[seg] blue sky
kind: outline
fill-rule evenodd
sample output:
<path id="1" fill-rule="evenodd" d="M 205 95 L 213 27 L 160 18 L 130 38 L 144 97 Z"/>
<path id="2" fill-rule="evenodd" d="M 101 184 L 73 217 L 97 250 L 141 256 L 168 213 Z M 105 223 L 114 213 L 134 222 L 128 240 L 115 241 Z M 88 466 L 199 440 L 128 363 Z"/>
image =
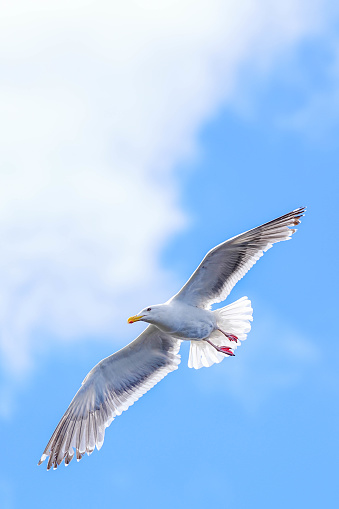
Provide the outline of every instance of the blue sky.
<path id="1" fill-rule="evenodd" d="M 0 118 L 1 142 L 0 230 L 2 235 L 0 307 L 0 423 L 4 439 L 0 484 L 0 498 L 5 509 L 70 506 L 80 502 L 83 506 L 159 508 L 190 507 L 257 508 L 338 507 L 338 424 L 337 261 L 339 126 L 339 58 L 338 11 L 329 2 L 243 2 L 192 2 L 134 3 L 72 2 L 14 2 L 5 8 L 2 21 Z M 254 319 L 251 333 L 236 355 L 209 369 L 188 370 L 188 344 L 182 347 L 182 365 L 108 427 L 103 448 L 80 462 L 49 472 L 36 464 L 52 432 L 87 372 L 100 360 L 136 337 L 143 324 L 127 325 L 126 319 L 148 304 L 164 301 L 180 288 L 211 246 L 302 205 L 309 207 L 294 239 L 274 246 L 230 293 L 230 302 L 246 294 L 252 300 Z"/>

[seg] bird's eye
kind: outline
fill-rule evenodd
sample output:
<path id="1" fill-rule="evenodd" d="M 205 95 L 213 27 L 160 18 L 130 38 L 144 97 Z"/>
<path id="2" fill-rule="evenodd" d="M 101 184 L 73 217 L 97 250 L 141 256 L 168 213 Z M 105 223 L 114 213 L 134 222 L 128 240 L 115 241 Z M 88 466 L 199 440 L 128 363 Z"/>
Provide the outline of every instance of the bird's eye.
<path id="1" fill-rule="evenodd" d="M 151 310 L 150 306 L 149 309 L 148 307 L 146 311 L 151 311 Z"/>

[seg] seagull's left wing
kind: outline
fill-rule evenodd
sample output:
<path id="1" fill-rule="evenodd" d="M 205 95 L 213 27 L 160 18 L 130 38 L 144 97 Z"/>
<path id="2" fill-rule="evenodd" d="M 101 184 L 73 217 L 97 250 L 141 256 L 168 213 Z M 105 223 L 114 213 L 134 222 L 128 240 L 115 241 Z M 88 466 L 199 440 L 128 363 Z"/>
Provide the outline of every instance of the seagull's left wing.
<path id="1" fill-rule="evenodd" d="M 99 450 L 103 444 L 105 430 L 117 415 L 119 415 L 137 400 L 170 372 L 177 369 L 180 359 L 179 351 L 181 341 L 173 338 L 169 335 L 162 332 L 151 324 L 141 335 L 128 345 L 116 353 L 102 360 L 89 372 L 59 423 L 48 443 L 39 461 L 39 465 L 49 456 L 47 467 L 48 471 L 52 466 L 56 468 L 64 459 L 67 466 L 72 459 L 75 448 L 77 460 L 81 459 L 85 452 L 90 455 L 96 446 Z"/>
<path id="2" fill-rule="evenodd" d="M 232 238 L 217 246 L 208 252 L 206 256 L 187 282 L 174 298 L 198 307 L 209 308 L 212 304 L 224 301 L 235 285 L 267 250 L 276 242 L 288 240 L 295 231 L 294 227 L 300 223 L 300 219 L 306 208 L 302 207 L 253 229 Z"/>

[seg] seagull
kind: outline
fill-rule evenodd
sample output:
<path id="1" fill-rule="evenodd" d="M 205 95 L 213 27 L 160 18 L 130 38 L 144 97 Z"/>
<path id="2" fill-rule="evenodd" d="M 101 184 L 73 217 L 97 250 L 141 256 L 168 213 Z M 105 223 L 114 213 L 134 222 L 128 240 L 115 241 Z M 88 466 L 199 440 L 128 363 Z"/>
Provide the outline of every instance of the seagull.
<path id="1" fill-rule="evenodd" d="M 115 418 L 128 408 L 169 373 L 177 369 L 180 362 L 179 350 L 182 340 L 190 341 L 189 367 L 197 369 L 221 362 L 224 358 L 234 356 L 234 351 L 247 336 L 252 318 L 252 309 L 250 299 L 244 297 L 222 308 L 211 311 L 211 305 L 225 300 L 235 285 L 274 243 L 290 239 L 305 212 L 305 206 L 291 212 L 221 243 L 209 251 L 182 289 L 165 303 L 148 306 L 127 320 L 129 324 L 141 321 L 150 324 L 135 340 L 117 352 L 102 360 L 88 373 L 52 435 L 39 461 L 38 466 L 48 457 L 47 470 L 56 468 L 64 460 L 66 467 L 76 454 L 78 462 L 86 452 L 89 456 L 95 448 L 100 449 L 103 443 L 105 430 Z"/>

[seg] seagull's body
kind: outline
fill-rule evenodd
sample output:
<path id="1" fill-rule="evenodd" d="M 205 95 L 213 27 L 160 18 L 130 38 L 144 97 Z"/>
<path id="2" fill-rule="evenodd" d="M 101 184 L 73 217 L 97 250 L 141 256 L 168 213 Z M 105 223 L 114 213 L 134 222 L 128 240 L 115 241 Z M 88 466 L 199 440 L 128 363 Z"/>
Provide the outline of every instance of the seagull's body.
<path id="1" fill-rule="evenodd" d="M 252 318 L 251 302 L 246 297 L 212 312 L 211 304 L 224 301 L 236 283 L 274 243 L 289 239 L 295 231 L 292 227 L 298 224 L 305 209 L 299 208 L 287 214 L 228 240 L 209 251 L 192 276 L 178 293 L 165 303 L 150 306 L 128 319 L 129 323 L 143 321 L 150 324 L 141 335 L 121 350 L 101 361 L 89 372 L 51 437 L 40 460 L 39 465 L 49 456 L 47 469 L 56 468 L 64 460 L 66 466 L 73 459 L 75 449 L 77 460 L 81 459 L 84 453 L 90 454 L 95 448 L 100 449 L 103 443 L 105 430 L 116 416 L 125 410 L 170 372 L 176 370 L 180 361 L 179 349 L 182 340 L 191 341 L 188 366 L 198 368 L 220 362 L 227 356 L 234 356 L 234 351 L 247 336 Z"/>
<path id="2" fill-rule="evenodd" d="M 175 338 L 182 340 L 202 340 L 209 337 L 212 332 L 217 328 L 216 318 L 212 311 L 207 310 L 192 306 L 180 300 L 173 299 L 163 304 L 151 306 L 151 312 L 143 311 L 143 321 L 151 323 L 158 327 L 158 329 L 170 335 Z M 129 322 L 137 321 L 134 317 L 130 317 Z"/>

